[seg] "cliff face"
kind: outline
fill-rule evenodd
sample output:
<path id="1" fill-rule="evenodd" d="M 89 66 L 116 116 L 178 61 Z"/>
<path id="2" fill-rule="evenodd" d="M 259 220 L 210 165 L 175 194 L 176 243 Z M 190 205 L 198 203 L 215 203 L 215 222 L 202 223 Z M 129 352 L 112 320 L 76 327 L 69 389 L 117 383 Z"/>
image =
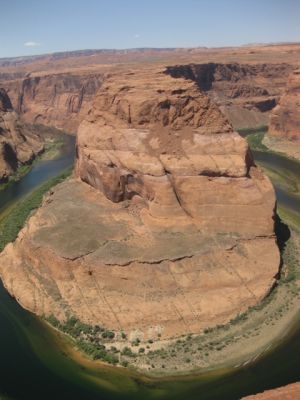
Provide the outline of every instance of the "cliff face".
<path id="1" fill-rule="evenodd" d="M 31 128 L 20 123 L 17 115 L 13 108 L 10 100 L 5 90 L 0 88 L 0 183 L 7 181 L 10 175 L 21 165 L 31 162 L 35 156 L 37 154 L 43 150 L 43 146 L 42 141 L 35 131 Z"/>
<path id="2" fill-rule="evenodd" d="M 287 64 L 244 64 L 230 63 L 226 64 L 212 63 L 205 64 L 191 64 L 180 66 L 171 66 L 167 68 L 167 73 L 176 78 L 181 77 L 195 81 L 200 89 L 204 91 L 212 98 L 214 102 L 220 106 L 223 112 L 233 124 L 236 129 L 254 127 L 268 124 L 269 113 L 276 105 L 284 89 L 288 75 L 295 68 Z"/>
<path id="3" fill-rule="evenodd" d="M 24 121 L 34 124 L 41 124 L 63 129 L 72 133 L 76 132 L 79 124 L 88 111 L 90 107 L 96 92 L 102 83 L 103 77 L 101 73 L 67 73 L 57 73 L 47 74 L 41 73 L 30 76 L 20 80 L 12 80 L 4 81 L 4 86 L 8 89 L 11 94 L 13 103 L 16 109 Z"/>
<path id="4" fill-rule="evenodd" d="M 166 73 L 176 78 L 180 77 L 193 80 L 201 91 L 205 92 L 220 108 L 236 129 L 267 125 L 270 112 L 276 105 L 285 88 L 288 76 L 295 67 L 284 63 L 255 64 L 221 63 L 192 63 L 194 64 L 172 65 L 166 68 Z M 76 133 L 79 124 L 87 113 L 91 106 L 96 93 L 110 73 L 117 74 L 118 66 L 99 65 L 84 69 L 72 69 L 66 72 L 46 71 L 41 71 L 25 75 L 25 71 L 14 70 L 0 73 L 1 85 L 7 89 L 14 107 L 21 114 L 23 119 L 30 123 L 41 123 L 45 125 L 51 125 Z"/>
<path id="5" fill-rule="evenodd" d="M 286 90 L 284 94 L 280 99 L 279 104 L 274 109 L 271 114 L 268 135 L 281 138 L 300 143 L 300 69 L 292 73 L 289 77 Z"/>
<path id="6" fill-rule="evenodd" d="M 192 81 L 184 79 L 174 79 L 159 68 L 145 69 L 117 73 L 107 79 L 96 96 L 93 107 L 81 124 L 78 133 L 76 172 L 77 177 L 57 186 L 45 199 L 43 205 L 29 221 L 14 244 L 9 244 L 0 257 L 0 274 L 7 289 L 23 306 L 40 315 L 54 314 L 59 320 L 74 315 L 86 323 L 102 325 L 117 332 L 124 331 L 131 338 L 138 334 L 141 339 L 157 339 L 159 333 L 164 338 L 200 331 L 209 326 L 225 322 L 250 306 L 259 303 L 274 284 L 279 265 L 279 254 L 274 237 L 273 224 L 275 197 L 271 183 L 253 163 L 247 144 L 233 129 L 221 112 Z"/>

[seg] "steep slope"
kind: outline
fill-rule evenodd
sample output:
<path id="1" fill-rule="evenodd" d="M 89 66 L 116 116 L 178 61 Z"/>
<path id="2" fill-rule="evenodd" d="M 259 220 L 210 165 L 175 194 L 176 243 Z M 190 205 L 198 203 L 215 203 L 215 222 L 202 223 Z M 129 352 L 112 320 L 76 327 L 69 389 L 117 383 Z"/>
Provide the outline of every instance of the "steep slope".
<path id="1" fill-rule="evenodd" d="M 10 175 L 21 165 L 29 163 L 33 160 L 35 156 L 43 150 L 43 146 L 42 141 L 33 128 L 20 123 L 17 115 L 13 108 L 10 100 L 5 90 L 0 88 L 0 168 L 0 183 L 7 181 Z"/>
<path id="2" fill-rule="evenodd" d="M 24 78 L 7 80 L 3 82 L 4 87 L 8 90 L 12 98 L 12 102 L 24 121 L 33 124 L 41 124 L 55 127 L 75 134 L 79 124 L 88 111 L 94 98 L 96 92 L 101 85 L 104 77 L 101 72 L 78 71 L 57 73 L 53 71 L 52 73 L 30 74 Z"/>
<path id="3" fill-rule="evenodd" d="M 176 66 L 171 66 L 167 68 L 167 73 L 176 78 L 183 77 L 190 79 L 196 82 L 200 89 L 205 91 L 222 110 L 236 129 L 246 128 L 267 125 L 270 111 L 276 106 L 277 102 L 284 90 L 288 76 L 295 67 L 287 64 L 269 64 L 261 63 L 257 64 L 219 63 L 204 63 L 202 64 L 191 64 Z"/>
<path id="4" fill-rule="evenodd" d="M 271 183 L 253 163 L 247 144 L 233 129 L 221 112 L 193 82 L 185 79 L 173 79 L 160 68 L 129 70 L 109 76 L 96 96 L 93 107 L 81 124 L 78 132 L 76 178 L 59 185 L 45 199 L 43 205 L 30 219 L 14 244 L 8 245 L 0 257 L 0 274 L 7 289 L 23 306 L 40 315 L 54 314 L 61 321 L 73 315 L 91 325 L 99 324 L 116 332 L 116 339 L 123 330 L 130 339 L 138 335 L 142 340 L 173 337 L 200 331 L 209 326 L 225 322 L 264 298 L 275 282 L 279 266 L 279 255 L 273 231 L 275 198 Z"/>
<path id="5" fill-rule="evenodd" d="M 300 144 L 300 69 L 292 73 L 289 77 L 286 90 L 284 94 L 280 99 L 279 104 L 274 108 L 270 117 L 269 131 L 268 135 L 289 140 Z"/>

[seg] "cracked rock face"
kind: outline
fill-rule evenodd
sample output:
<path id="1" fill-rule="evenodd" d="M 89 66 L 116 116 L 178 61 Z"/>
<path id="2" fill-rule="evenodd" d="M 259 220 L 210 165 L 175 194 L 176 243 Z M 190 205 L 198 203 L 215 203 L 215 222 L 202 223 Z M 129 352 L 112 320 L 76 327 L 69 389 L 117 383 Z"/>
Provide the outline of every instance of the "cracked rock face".
<path id="1" fill-rule="evenodd" d="M 7 246 L 0 260 L 1 275 L 7 288 L 23 306 L 40 315 L 53 314 L 61 320 L 73 315 L 90 324 L 99 324 L 115 331 L 125 331 L 131 339 L 137 335 L 142 339 L 168 338 L 201 331 L 207 327 L 226 322 L 250 306 L 259 303 L 274 284 L 279 265 L 279 254 L 273 232 L 275 197 L 271 183 L 253 163 L 246 142 L 236 133 L 221 112 L 190 80 L 172 78 L 159 69 L 144 69 L 111 76 L 100 89 L 91 110 L 78 130 L 76 177 L 57 186 L 45 199 L 43 205 L 28 222 L 15 243 Z"/>

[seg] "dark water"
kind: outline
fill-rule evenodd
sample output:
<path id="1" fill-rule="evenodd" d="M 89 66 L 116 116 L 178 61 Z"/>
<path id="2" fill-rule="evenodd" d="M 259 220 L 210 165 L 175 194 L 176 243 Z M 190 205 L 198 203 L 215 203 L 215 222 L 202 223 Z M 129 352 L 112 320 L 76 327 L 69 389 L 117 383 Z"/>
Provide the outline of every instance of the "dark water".
<path id="1" fill-rule="evenodd" d="M 300 317 L 281 343 L 274 349 L 254 363 L 231 371 L 216 371 L 188 378 L 179 378 L 162 381 L 149 380 L 124 370 L 108 368 L 84 367 L 67 357 L 66 344 L 61 340 L 59 335 L 30 313 L 25 311 L 7 293 L 0 285 L 0 388 L 1 398 L 24 399 L 60 399 L 64 400 L 125 399 L 163 399 L 235 400 L 247 395 L 300 380 Z M 285 158 L 265 153 L 255 153 L 255 160 L 274 172 L 277 196 L 280 205 L 299 213 L 299 197 L 300 173 L 299 164 Z M 40 184 L 59 173 L 72 164 L 74 155 L 74 139 L 68 139 L 61 157 L 54 161 L 49 161 L 36 165 L 30 173 L 19 182 L 0 193 L 0 206 L 2 210 Z"/>

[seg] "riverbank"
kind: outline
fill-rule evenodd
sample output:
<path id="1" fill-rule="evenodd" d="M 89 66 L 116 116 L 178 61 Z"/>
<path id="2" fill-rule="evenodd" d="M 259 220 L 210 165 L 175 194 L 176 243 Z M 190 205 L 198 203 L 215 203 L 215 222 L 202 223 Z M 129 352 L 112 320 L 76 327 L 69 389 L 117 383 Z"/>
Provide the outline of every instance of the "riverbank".
<path id="1" fill-rule="evenodd" d="M 46 127 L 42 125 L 34 126 L 39 135 L 42 139 L 44 144 L 42 150 L 30 163 L 26 164 L 19 165 L 16 171 L 9 177 L 8 181 L 0 184 L 0 192 L 6 189 L 14 183 L 19 181 L 27 175 L 38 162 L 45 161 L 54 160 L 60 157 L 62 149 L 65 143 L 65 139 L 64 138 L 66 134 L 62 132 L 57 129 L 50 127 Z"/>
<path id="2" fill-rule="evenodd" d="M 282 275 L 277 287 L 262 304 L 249 310 L 224 326 L 219 326 L 214 329 L 210 329 L 201 335 L 191 335 L 170 341 L 163 341 L 159 338 L 145 342 L 138 340 L 129 341 L 125 334 L 120 336 L 120 332 L 110 332 L 101 327 L 94 327 L 83 324 L 71 316 L 63 325 L 53 316 L 47 320 L 58 329 L 73 338 L 71 347 L 80 352 L 89 362 L 93 362 L 101 368 L 103 362 L 126 367 L 132 370 L 154 377 L 194 374 L 220 368 L 230 368 L 248 364 L 255 361 L 277 344 L 285 336 L 289 326 L 299 319 L 298 310 L 300 309 L 297 278 L 291 278 L 291 272 L 300 267 L 289 257 L 290 252 L 298 253 L 299 243 L 299 230 L 300 224 L 292 211 L 281 207 L 280 214 L 285 221 L 293 221 L 292 235 L 287 243 L 283 253 L 285 264 Z M 278 181 L 282 178 L 279 173 L 271 177 Z M 284 188 L 291 192 L 293 187 L 292 183 Z M 292 182 L 297 186 L 299 182 Z M 258 143 L 262 143 L 260 137 Z M 249 134 L 248 139 L 253 136 Z"/>
<path id="3" fill-rule="evenodd" d="M 300 160 L 300 144 L 288 140 L 275 137 L 271 137 L 270 135 L 265 135 L 263 139 L 262 144 L 266 146 L 269 150 L 276 152 L 295 159 Z"/>
<path id="4" fill-rule="evenodd" d="M 78 381 L 86 388 L 93 386 L 96 393 L 94 399 L 102 395 L 106 398 L 112 398 L 110 394 L 104 394 L 103 389 L 114 393 L 118 391 L 122 393 L 122 398 L 126 398 L 126 392 L 131 399 L 136 395 L 146 399 L 154 396 L 177 395 L 181 391 L 182 399 L 189 390 L 189 398 L 198 398 L 201 389 L 201 398 L 229 400 L 237 399 L 245 395 L 287 383 L 286 377 L 281 381 L 275 376 L 273 382 L 269 373 L 267 383 L 263 378 L 263 374 L 253 375 L 252 371 L 269 369 L 265 365 L 269 365 L 270 373 L 274 362 L 267 362 L 283 348 L 284 357 L 287 357 L 290 368 L 296 373 L 299 369 L 294 368 L 292 361 L 298 359 L 289 357 L 289 348 L 294 355 L 296 350 L 290 349 L 289 338 L 300 319 L 296 312 L 299 308 L 299 302 L 294 292 L 299 284 L 298 273 L 294 276 L 292 265 L 294 258 L 289 259 L 289 254 L 293 254 L 299 242 L 297 229 L 300 225 L 298 214 L 280 207 L 280 215 L 292 228 L 292 234 L 287 243 L 289 252 L 285 252 L 285 264 L 291 267 L 283 267 L 282 278 L 277 288 L 261 307 L 256 307 L 224 327 L 219 327 L 197 336 L 182 338 L 172 342 L 132 343 L 125 339 L 120 341 L 120 348 L 128 347 L 138 356 L 129 356 L 127 368 L 109 365 L 100 360 L 93 360 L 93 355 L 88 356 L 75 340 L 57 330 L 45 325 L 40 319 L 30 316 L 29 320 L 36 319 L 37 329 L 32 322 L 18 323 L 30 344 L 32 350 L 41 363 L 40 371 L 44 366 L 68 381 L 73 389 Z M 111 352 L 122 362 L 126 361 L 126 355 L 115 346 L 106 339 L 107 348 L 115 347 Z M 248 390 L 239 388 L 237 381 L 249 386 Z M 29 315 L 15 304 L 14 308 L 20 309 L 20 314 Z M 177 363 L 177 367 L 183 365 L 183 371 L 171 367 Z M 78 394 L 72 397 L 77 400 L 83 398 Z M 145 353 L 139 352 L 139 348 L 145 348 Z M 84 398 L 91 399 L 86 391 Z M 14 309 L 12 313 L 14 319 L 16 313 Z M 279 367 L 285 362 L 277 362 Z M 28 398 L 38 398 L 28 394 Z M 247 378 L 242 376 L 249 371 Z M 260 387 L 257 382 L 261 376 Z M 288 185 L 287 191 L 293 186 Z M 11 356 L 12 350 L 7 351 Z M 293 380 L 300 380 L 297 376 Z M 14 342 L 13 348 L 18 343 Z M 53 398 L 49 394 L 47 398 Z"/>
<path id="5" fill-rule="evenodd" d="M 271 136 L 267 134 L 268 129 L 265 125 L 254 129 L 243 129 L 238 131 L 241 136 L 245 138 L 248 142 L 252 150 L 262 151 L 269 152 L 283 156 L 287 158 L 296 160 L 300 161 L 300 145 L 292 141 L 282 138 Z"/>
<path id="6" fill-rule="evenodd" d="M 13 242 L 16 238 L 21 228 L 23 227 L 31 213 L 41 205 L 44 194 L 48 191 L 54 186 L 66 179 L 71 173 L 73 169 L 68 169 L 56 177 L 49 180 L 20 201 L 13 205 L 0 215 L 0 253 L 8 243 Z"/>

